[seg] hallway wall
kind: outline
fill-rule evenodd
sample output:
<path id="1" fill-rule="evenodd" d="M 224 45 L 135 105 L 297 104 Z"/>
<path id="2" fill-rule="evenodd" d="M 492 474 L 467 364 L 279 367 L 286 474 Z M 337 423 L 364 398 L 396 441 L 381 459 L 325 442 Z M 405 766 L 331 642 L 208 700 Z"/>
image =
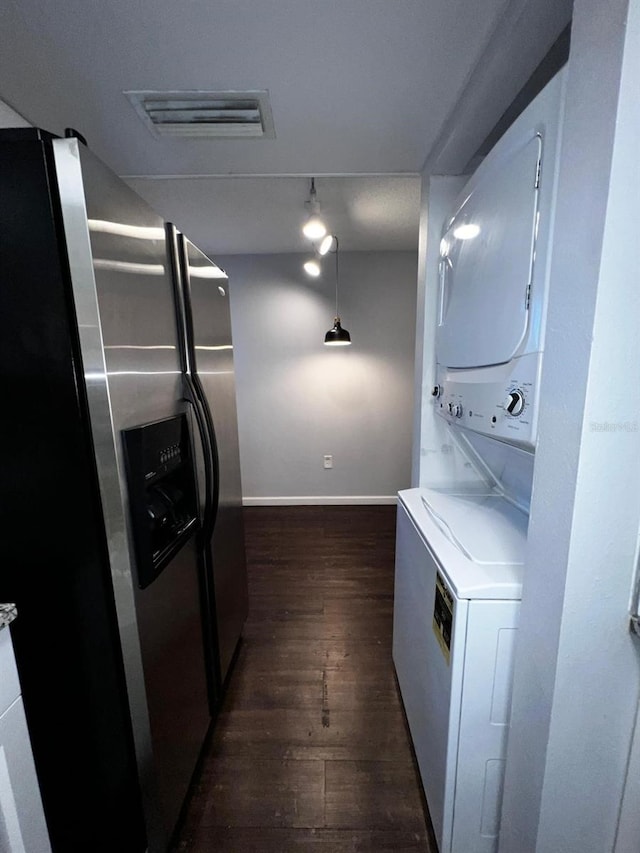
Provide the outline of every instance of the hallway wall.
<path id="1" fill-rule="evenodd" d="M 243 489 L 246 503 L 393 503 L 397 491 L 410 485 L 417 255 L 411 252 L 340 252 L 339 308 L 344 327 L 351 331 L 352 347 L 324 347 L 324 333 L 332 326 L 335 309 L 335 269 L 333 255 L 325 261 L 326 275 L 313 281 L 301 270 L 305 255 L 252 255 L 215 258 L 229 273 L 234 341 Z M 333 455 L 333 469 L 323 469 L 323 455 Z"/>

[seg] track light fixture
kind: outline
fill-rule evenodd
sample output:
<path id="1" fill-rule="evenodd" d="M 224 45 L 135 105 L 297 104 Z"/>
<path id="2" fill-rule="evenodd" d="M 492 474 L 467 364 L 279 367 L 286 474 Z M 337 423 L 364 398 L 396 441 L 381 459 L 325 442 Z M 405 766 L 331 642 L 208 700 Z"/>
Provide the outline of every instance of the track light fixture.
<path id="1" fill-rule="evenodd" d="M 319 255 L 322 256 L 326 255 L 333 247 L 334 243 L 336 239 L 333 235 L 327 234 L 322 240 L 317 250 Z"/>
<path id="2" fill-rule="evenodd" d="M 322 239 L 326 235 L 327 231 L 326 227 L 320 216 L 320 204 L 317 198 L 315 186 L 315 178 L 311 178 L 310 196 L 307 205 L 310 211 L 310 214 L 302 228 L 304 236 L 313 241 Z"/>
<path id="3" fill-rule="evenodd" d="M 337 237 L 332 236 L 332 240 L 326 245 L 323 255 L 331 250 L 331 244 L 335 247 L 333 251 L 335 255 L 336 265 L 336 307 L 333 327 L 325 334 L 324 344 L 330 346 L 347 346 L 351 344 L 351 337 L 347 330 L 342 328 L 338 310 L 338 290 L 339 274 L 338 251 L 339 246 Z"/>
<path id="4" fill-rule="evenodd" d="M 307 274 L 311 277 L 315 278 L 319 277 L 321 273 L 321 269 L 320 265 L 317 260 L 313 259 L 309 259 L 304 263 L 303 268 Z"/>

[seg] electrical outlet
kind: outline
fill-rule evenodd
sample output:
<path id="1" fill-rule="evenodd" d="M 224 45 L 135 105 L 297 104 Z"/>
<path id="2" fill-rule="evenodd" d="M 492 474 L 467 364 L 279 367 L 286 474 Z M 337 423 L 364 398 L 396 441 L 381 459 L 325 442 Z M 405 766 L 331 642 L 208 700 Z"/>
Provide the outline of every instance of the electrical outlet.
<path id="1" fill-rule="evenodd" d="M 323 460 L 325 470 L 326 469 L 331 469 L 333 466 L 333 456 L 331 455 L 324 455 Z"/>

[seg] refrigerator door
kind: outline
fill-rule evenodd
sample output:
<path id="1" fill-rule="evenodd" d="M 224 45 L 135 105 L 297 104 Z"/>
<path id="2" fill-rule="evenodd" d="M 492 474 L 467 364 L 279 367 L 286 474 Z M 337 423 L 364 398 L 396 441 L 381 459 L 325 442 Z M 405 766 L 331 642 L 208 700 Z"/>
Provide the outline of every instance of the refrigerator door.
<path id="1" fill-rule="evenodd" d="M 213 451 L 214 481 L 214 505 L 203 520 L 203 529 L 210 532 L 205 545 L 208 551 L 210 603 L 215 619 L 220 682 L 224 684 L 247 616 L 248 600 L 243 518 L 234 369 L 229 300 L 226 274 L 184 236 L 179 234 L 181 277 L 185 302 L 186 319 L 193 336 L 191 358 L 194 384 L 209 424 Z"/>
<path id="2" fill-rule="evenodd" d="M 163 221 L 134 193 L 75 139 L 55 140 L 53 146 L 91 416 L 91 425 L 109 539 L 110 555 L 139 767 L 152 851 L 165 849 L 178 816 L 209 722 L 202 632 L 199 565 L 195 540 L 191 538 L 153 582 L 141 590 L 136 571 L 122 431 L 185 412 L 174 300 Z"/>
<path id="3" fill-rule="evenodd" d="M 0 133 L 0 313 L 3 323 L 0 339 L 0 375 L 7 405 L 0 426 L 4 455 L 0 478 L 0 529 L 4 549 L 0 576 L 0 600 L 16 602 L 19 612 L 12 633 L 35 764 L 54 851 L 90 850 L 94 853 L 143 853 L 147 848 L 113 587 L 110 554 L 122 529 L 118 527 L 119 499 L 114 504 L 102 501 L 88 417 L 88 395 L 103 391 L 103 416 L 108 427 L 109 412 L 104 373 L 89 351 L 81 356 L 79 335 L 96 338 L 97 323 L 90 316 L 91 297 L 78 308 L 78 328 L 68 273 L 69 253 L 61 238 L 58 197 L 48 135 L 34 128 Z M 135 654 L 131 653 L 128 667 L 135 670 Z M 109 446 L 106 427 L 102 457 Z M 86 218 L 79 231 L 87 235 Z"/>

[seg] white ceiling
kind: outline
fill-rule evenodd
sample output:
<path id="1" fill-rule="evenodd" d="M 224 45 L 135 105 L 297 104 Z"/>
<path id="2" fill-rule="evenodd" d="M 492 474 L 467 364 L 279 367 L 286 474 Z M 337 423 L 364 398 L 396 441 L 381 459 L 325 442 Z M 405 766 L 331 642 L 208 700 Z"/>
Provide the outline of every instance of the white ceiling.
<path id="1" fill-rule="evenodd" d="M 218 0 L 107 0 L 3 0 L 0 16 L 0 97 L 33 123 L 60 134 L 69 125 L 83 132 L 92 148 L 168 218 L 173 220 L 211 253 L 301 251 L 304 247 L 296 233 L 308 193 L 308 176 L 318 176 L 317 191 L 331 225 L 346 249 L 400 249 L 417 247 L 419 188 L 417 175 L 435 151 L 460 144 L 455 108 L 463 120 L 465 94 L 486 79 L 481 118 L 466 130 L 462 148 L 477 145 L 505 107 L 568 20 L 570 0 Z M 276 139 L 231 140 L 154 138 L 122 92 L 132 89 L 269 89 Z M 496 52 L 508 59 L 508 69 L 496 67 Z"/>

